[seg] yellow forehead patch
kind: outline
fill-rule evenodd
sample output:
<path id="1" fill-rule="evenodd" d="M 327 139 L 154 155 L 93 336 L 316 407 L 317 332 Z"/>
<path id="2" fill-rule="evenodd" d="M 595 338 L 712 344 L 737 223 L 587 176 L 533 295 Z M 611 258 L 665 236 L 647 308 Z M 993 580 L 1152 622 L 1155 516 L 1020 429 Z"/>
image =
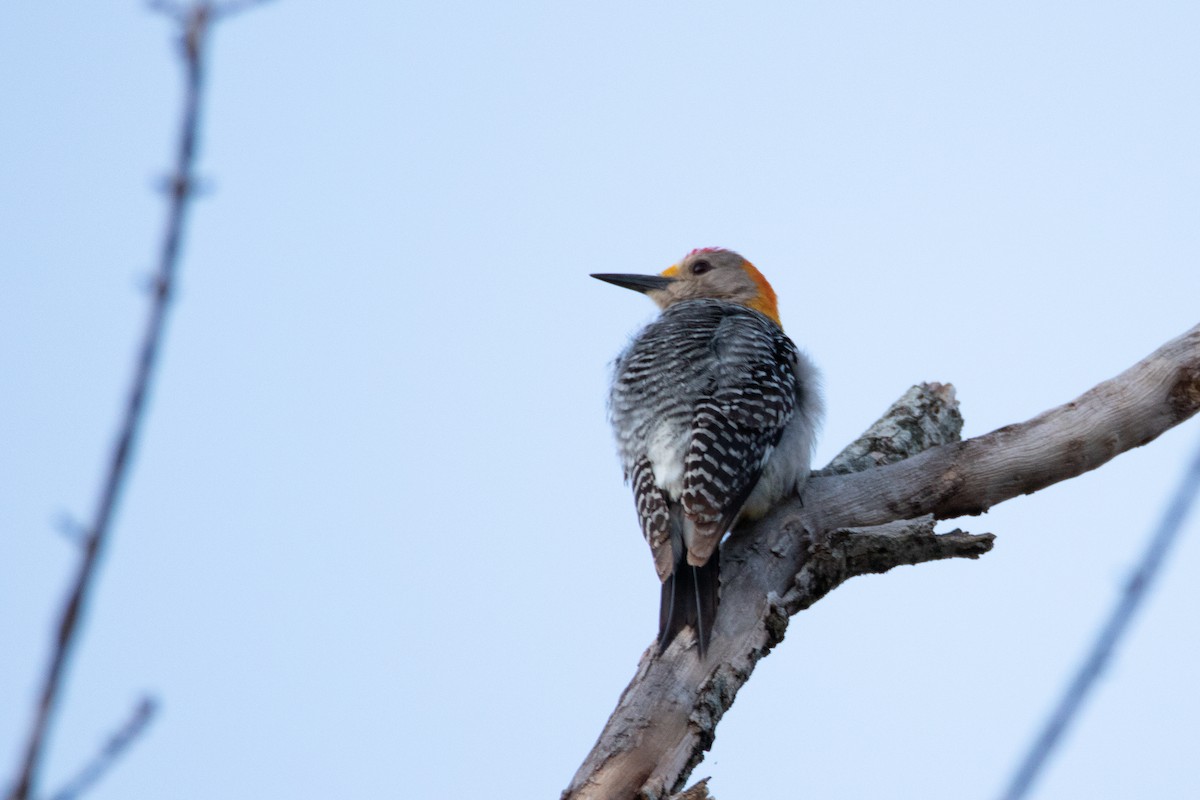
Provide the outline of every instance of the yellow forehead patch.
<path id="1" fill-rule="evenodd" d="M 660 276 L 667 277 L 675 277 L 679 274 L 680 268 L 678 264 L 674 264 L 662 272 Z"/>

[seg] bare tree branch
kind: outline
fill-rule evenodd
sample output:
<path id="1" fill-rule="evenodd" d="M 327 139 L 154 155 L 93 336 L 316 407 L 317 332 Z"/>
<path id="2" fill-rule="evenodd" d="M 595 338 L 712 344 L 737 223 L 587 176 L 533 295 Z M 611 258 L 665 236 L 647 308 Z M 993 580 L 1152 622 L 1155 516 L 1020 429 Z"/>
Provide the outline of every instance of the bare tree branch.
<path id="1" fill-rule="evenodd" d="M 184 99 L 174 169 L 168 181 L 168 213 L 151 290 L 151 304 L 127 400 L 94 515 L 82 536 L 82 558 L 66 597 L 20 767 L 9 794 L 10 800 L 25 800 L 35 794 L 45 745 L 65 678 L 68 662 L 75 646 L 102 555 L 109 538 L 112 520 L 128 475 L 131 459 L 145 415 L 146 402 L 160 351 L 177 268 L 189 205 L 194 193 L 194 169 L 204 71 L 204 57 L 214 6 L 207 2 L 199 2 L 187 8 L 159 3 L 159 10 L 167 12 L 179 25 L 185 77 Z"/>
<path id="2" fill-rule="evenodd" d="M 1066 691 L 1016 772 L 1003 800 L 1021 800 L 1026 796 L 1061 737 L 1081 709 L 1095 682 L 1103 671 L 1158 574 L 1170 548 L 1177 536 L 1200 489 L 1200 448 L 1197 448 L 1190 465 L 1117 603 Z"/>
<path id="3" fill-rule="evenodd" d="M 154 698 L 148 695 L 141 698 L 130 717 L 109 739 L 95 758 L 61 789 L 52 796 L 52 800 L 76 800 L 102 777 L 147 728 L 157 713 L 158 705 Z"/>
<path id="4" fill-rule="evenodd" d="M 716 726 L 757 664 L 783 637 L 790 615 L 811 605 L 851 576 L 947 557 L 976 557 L 991 548 L 991 534 L 932 533 L 932 520 L 981 513 L 997 503 L 1096 468 L 1119 453 L 1147 443 L 1200 410 L 1200 324 L 1117 377 L 1099 385 L 1073 401 L 1029 420 L 964 442 L 957 441 L 961 423 L 951 388 L 934 384 L 915 388 L 805 487 L 803 500 L 785 503 L 752 527 L 738 531 L 722 546 L 722 602 L 707 660 L 699 662 L 691 635 L 681 635 L 661 656 L 649 646 L 595 746 L 563 794 L 564 798 L 662 798 L 679 789 L 714 739 Z"/>
<path id="5" fill-rule="evenodd" d="M 951 446 L 936 448 L 896 465 L 839 477 L 817 477 L 806 486 L 805 501 L 822 514 L 805 514 L 808 523 L 816 528 L 873 525 L 930 514 L 940 519 L 979 514 L 998 503 L 1095 469 L 1122 452 L 1146 444 L 1200 410 L 1200 328 L 1198 324 L 1113 379 L 1103 382 L 1072 401 L 1033 418 Z M 797 502 L 787 506 L 788 516 L 801 516 Z"/>

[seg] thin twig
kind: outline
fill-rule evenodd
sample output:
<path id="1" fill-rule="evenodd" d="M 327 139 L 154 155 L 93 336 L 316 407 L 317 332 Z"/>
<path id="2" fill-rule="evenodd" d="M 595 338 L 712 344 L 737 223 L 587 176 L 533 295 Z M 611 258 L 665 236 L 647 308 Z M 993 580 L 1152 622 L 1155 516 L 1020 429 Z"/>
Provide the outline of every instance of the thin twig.
<path id="1" fill-rule="evenodd" d="M 1121 596 L 1083 663 L 1038 737 L 1034 741 L 1003 796 L 1004 800 L 1020 800 L 1025 797 L 1066 730 L 1080 711 L 1098 677 L 1102 673 L 1125 632 L 1133 616 L 1143 602 L 1183 524 L 1200 488 L 1200 446 L 1191 463 Z"/>
<path id="2" fill-rule="evenodd" d="M 157 713 L 158 707 L 157 701 L 152 697 L 147 695 L 141 699 L 128 720 L 112 735 L 95 758 L 61 789 L 52 796 L 51 800 L 75 800 L 94 784 L 120 757 L 127 748 L 144 732 Z"/>
<path id="3" fill-rule="evenodd" d="M 184 3 L 171 0 L 148 0 L 147 5 L 150 10 L 172 17 L 182 25 L 187 23 L 189 17 L 200 4 L 206 6 L 206 12 L 210 23 L 215 19 L 223 19 L 243 12 L 256 6 L 265 4 L 271 0 L 224 0 L 224 2 L 211 2 L 201 3 L 191 6 Z"/>
<path id="4" fill-rule="evenodd" d="M 214 5 L 213 10 L 215 17 L 222 20 L 234 15 L 242 13 L 255 7 L 271 1 L 269 0 L 226 0 L 225 2 L 219 3 Z"/>
<path id="5" fill-rule="evenodd" d="M 151 307 L 137 359 L 128 400 L 104 481 L 95 515 L 83 541 L 83 555 L 59 619 L 56 636 L 17 779 L 9 795 L 10 800 L 26 800 L 34 794 L 51 720 L 61 695 L 67 664 L 78 638 L 79 624 L 85 611 L 104 548 L 108 541 L 111 521 L 127 477 L 133 451 L 144 417 L 146 401 L 161 345 L 178 262 L 188 206 L 191 198 L 204 67 L 203 56 L 212 8 L 206 1 L 191 6 L 183 16 L 171 14 L 180 23 L 185 76 L 184 103 L 174 172 L 169 181 L 168 216 L 151 293 Z"/>

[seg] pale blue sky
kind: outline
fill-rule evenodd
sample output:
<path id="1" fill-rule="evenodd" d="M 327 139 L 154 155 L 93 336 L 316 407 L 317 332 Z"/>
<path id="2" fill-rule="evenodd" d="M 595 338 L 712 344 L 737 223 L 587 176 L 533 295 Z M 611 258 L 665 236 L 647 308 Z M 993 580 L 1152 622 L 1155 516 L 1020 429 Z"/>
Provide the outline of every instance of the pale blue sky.
<path id="1" fill-rule="evenodd" d="M 200 165 L 212 189 L 195 210 L 160 382 L 50 754 L 46 789 L 54 788 L 94 752 L 144 689 L 164 701 L 154 729 L 90 798 L 557 797 L 590 747 L 656 628 L 658 586 L 604 420 L 608 362 L 654 310 L 645 299 L 587 278 L 591 271 L 660 271 L 692 247 L 718 245 L 743 251 L 775 284 L 786 329 L 823 369 L 829 413 L 817 454 L 823 464 L 917 380 L 954 382 L 971 436 L 1031 416 L 1112 376 L 1200 320 L 1200 7 L 1193 3 L 328 3 L 276 2 L 217 29 Z M 794 620 L 786 641 L 760 668 L 720 727 L 716 746 L 700 769 L 718 797 L 989 798 L 997 794 L 1121 586 L 1200 432 L 1195 420 L 1092 474 L 958 524 L 1000 536 L 982 561 L 933 564 L 855 580 Z M 123 395 L 164 207 L 151 188 L 169 165 L 180 85 L 165 22 L 136 3 L 17 2 L 4 11 L 0 43 L 0 364 L 5 402 L 0 435 L 0 775 L 11 773 L 73 553 L 54 520 L 89 515 Z M 1148 607 L 1036 797 L 1200 797 L 1193 752 L 1200 732 L 1199 524 L 1194 518 Z"/>

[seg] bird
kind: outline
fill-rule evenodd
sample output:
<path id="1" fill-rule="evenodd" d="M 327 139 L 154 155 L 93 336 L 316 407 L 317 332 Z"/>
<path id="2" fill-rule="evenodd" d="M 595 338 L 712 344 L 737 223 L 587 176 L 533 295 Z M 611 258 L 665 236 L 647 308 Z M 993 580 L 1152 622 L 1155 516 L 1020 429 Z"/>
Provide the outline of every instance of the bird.
<path id="1" fill-rule="evenodd" d="M 720 600 L 720 541 L 740 521 L 759 519 L 784 498 L 798 495 L 809 475 L 813 448 L 823 409 L 816 367 L 782 330 L 775 291 L 757 268 L 735 251 L 712 247 L 696 249 L 658 275 L 597 273 L 590 277 L 648 295 L 662 313 L 637 333 L 613 363 L 608 410 L 625 479 L 631 485 L 641 529 L 649 545 L 662 586 L 658 641 L 660 655 L 684 628 L 692 626 L 700 660 L 705 660 Z"/>

